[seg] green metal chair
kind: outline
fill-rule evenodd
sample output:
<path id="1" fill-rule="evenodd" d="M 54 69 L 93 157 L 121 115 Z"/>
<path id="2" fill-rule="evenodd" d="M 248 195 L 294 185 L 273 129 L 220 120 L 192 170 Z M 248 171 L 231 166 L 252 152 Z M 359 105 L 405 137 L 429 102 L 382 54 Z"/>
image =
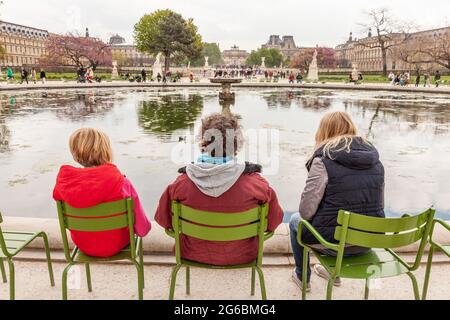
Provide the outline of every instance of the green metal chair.
<path id="1" fill-rule="evenodd" d="M 435 225 L 438 224 L 442 225 L 446 230 L 450 231 L 450 225 L 443 221 L 438 219 L 433 221 L 430 233 L 429 241 L 430 245 L 427 264 L 426 269 L 422 299 L 425 300 L 427 295 L 430 275 L 431 271 L 433 256 L 435 250 L 439 250 L 450 258 L 450 245 L 445 246 L 436 242 L 432 239 L 434 231 Z"/>
<path id="2" fill-rule="evenodd" d="M 166 233 L 175 239 L 175 245 L 176 265 L 173 269 L 171 276 L 170 291 L 169 299 L 173 301 L 175 291 L 176 279 L 178 272 L 182 266 L 186 267 L 186 294 L 190 295 L 190 267 L 196 267 L 212 269 L 235 269 L 252 268 L 251 283 L 251 295 L 253 296 L 255 292 L 255 272 L 258 272 L 262 297 L 263 301 L 267 299 L 264 277 L 262 270 L 263 248 L 264 241 L 273 236 L 273 232 L 267 232 L 267 223 L 268 205 L 265 204 L 241 213 L 226 213 L 210 212 L 193 209 L 175 201 L 172 204 L 172 210 L 173 216 L 172 221 L 173 229 L 166 229 Z M 258 237 L 258 255 L 256 260 L 246 264 L 227 266 L 221 266 L 205 264 L 192 261 L 186 260 L 181 257 L 180 243 L 180 234 L 208 241 L 234 241 Z"/>
<path id="3" fill-rule="evenodd" d="M 400 218 L 382 218 L 370 217 L 341 210 L 338 214 L 338 224 L 334 236 L 338 243 L 331 243 L 325 240 L 309 222 L 302 220 L 299 225 L 298 240 L 299 244 L 304 247 L 303 279 L 306 279 L 307 265 L 307 254 L 311 250 L 330 275 L 327 288 L 326 297 L 329 301 L 332 297 L 333 283 L 336 277 L 366 280 L 364 298 L 369 299 L 369 280 L 391 277 L 407 274 L 412 281 L 415 299 L 421 299 L 416 279 L 412 272 L 419 268 L 421 260 L 431 227 L 435 212 L 432 208 L 420 214 L 415 216 L 404 216 Z M 324 255 L 302 242 L 302 227 L 309 230 L 322 245 L 337 252 L 337 256 L 333 257 Z M 415 243 L 420 240 L 419 248 L 413 266 L 407 263 L 391 249 Z M 344 257 L 345 244 L 369 248 L 376 248 L 361 256 L 349 257 Z M 306 281 L 303 281 L 302 299 L 306 299 Z"/>
<path id="4" fill-rule="evenodd" d="M 58 214 L 65 255 L 68 265 L 63 271 L 62 282 L 62 292 L 63 300 L 67 300 L 67 276 L 68 272 L 73 265 L 80 264 L 84 264 L 86 272 L 88 291 L 92 291 L 90 267 L 90 263 L 102 263 L 123 260 L 129 260 L 134 264 L 137 270 L 138 280 L 138 292 L 139 300 L 143 300 L 144 279 L 143 256 L 143 249 L 142 238 L 135 236 L 134 231 L 134 223 L 133 202 L 131 198 L 122 200 L 100 204 L 89 208 L 74 208 L 62 201 L 57 201 Z M 123 228 L 129 227 L 130 245 L 118 254 L 114 256 L 106 258 L 101 258 L 89 256 L 80 251 L 77 246 L 70 252 L 66 230 L 84 231 L 86 232 L 105 231 Z"/>
<path id="5" fill-rule="evenodd" d="M 51 286 L 55 285 L 49 246 L 47 236 L 45 232 L 30 232 L 8 231 L 3 231 L 0 226 L 0 245 L 1 249 L 0 254 L 0 269 L 3 282 L 6 283 L 7 279 L 4 263 L 4 259 L 6 259 L 8 264 L 9 270 L 10 300 L 15 300 L 15 270 L 13 260 L 13 258 L 25 248 L 35 239 L 39 237 L 43 239 L 47 262 Z M 0 224 L 3 220 L 1 213 L 0 212 Z"/>

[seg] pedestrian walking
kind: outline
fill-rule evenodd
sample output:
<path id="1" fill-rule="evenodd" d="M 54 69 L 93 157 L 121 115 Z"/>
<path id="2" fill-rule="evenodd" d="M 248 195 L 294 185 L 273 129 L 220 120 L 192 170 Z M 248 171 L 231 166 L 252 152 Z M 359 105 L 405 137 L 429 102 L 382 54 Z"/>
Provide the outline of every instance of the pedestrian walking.
<path id="1" fill-rule="evenodd" d="M 435 82 L 436 88 L 440 86 L 439 85 L 441 80 L 441 75 L 438 69 L 435 74 Z"/>
<path id="2" fill-rule="evenodd" d="M 417 73 L 415 83 L 415 87 L 419 87 L 421 79 L 421 77 L 420 73 Z"/>
<path id="3" fill-rule="evenodd" d="M 424 75 L 424 79 L 425 83 L 424 82 L 424 87 L 430 87 L 430 75 L 427 71 Z"/>
<path id="4" fill-rule="evenodd" d="M 21 84 L 23 84 L 24 80 L 28 85 L 28 76 L 29 74 L 27 70 L 23 67 L 21 69 Z"/>
<path id="5" fill-rule="evenodd" d="M 7 72 L 7 81 L 8 83 L 14 79 L 14 76 L 13 71 L 11 67 L 8 67 Z"/>
<path id="6" fill-rule="evenodd" d="M 32 80 L 35 85 L 37 82 L 37 76 L 36 69 L 33 67 L 31 71 L 31 82 Z"/>
<path id="7" fill-rule="evenodd" d="M 142 81 L 143 82 L 145 83 L 147 79 L 147 74 L 145 69 L 142 69 L 141 73 Z"/>
<path id="8" fill-rule="evenodd" d="M 42 67 L 40 70 L 40 79 L 43 85 L 44 84 L 46 83 L 46 73 Z"/>

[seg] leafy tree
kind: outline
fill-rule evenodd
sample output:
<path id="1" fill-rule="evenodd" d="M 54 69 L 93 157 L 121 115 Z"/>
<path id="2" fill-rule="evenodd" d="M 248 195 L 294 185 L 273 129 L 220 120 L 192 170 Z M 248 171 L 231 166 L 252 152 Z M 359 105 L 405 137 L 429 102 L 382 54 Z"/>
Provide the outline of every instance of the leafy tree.
<path id="1" fill-rule="evenodd" d="M 159 134 L 170 133 L 176 130 L 187 128 L 193 125 L 197 118 L 202 113 L 203 105 L 203 97 L 199 95 L 190 95 L 186 98 L 181 95 L 170 95 L 162 96 L 160 101 L 149 100 L 142 102 L 139 111 L 139 125 L 146 131 Z"/>
<path id="2" fill-rule="evenodd" d="M 298 53 L 293 56 L 290 62 L 290 66 L 293 68 L 297 68 L 307 70 L 312 61 L 315 50 L 317 50 L 317 61 L 320 68 L 336 68 L 336 62 L 335 51 L 331 48 L 321 47 L 319 48 L 311 48 L 303 49 Z"/>
<path id="3" fill-rule="evenodd" d="M 209 64 L 212 65 L 222 64 L 223 62 L 221 51 L 217 43 L 203 43 L 203 49 L 201 55 L 198 59 L 191 61 L 191 66 L 198 67 L 204 66 L 205 62 L 205 56 L 209 57 Z"/>
<path id="4" fill-rule="evenodd" d="M 248 58 L 247 59 L 246 64 L 249 65 L 261 65 L 262 63 L 262 57 L 265 57 L 265 65 L 270 68 L 274 67 L 278 67 L 283 63 L 284 65 L 284 58 L 282 54 L 279 49 L 273 48 L 269 49 L 265 48 L 261 48 L 256 51 L 252 51 Z"/>
<path id="5" fill-rule="evenodd" d="M 117 62 L 118 66 L 131 66 L 131 60 L 124 54 L 120 52 L 113 52 L 112 55 L 112 60 Z"/>
<path id="6" fill-rule="evenodd" d="M 171 59 L 175 55 L 180 56 L 184 56 L 192 60 L 199 57 L 203 48 L 201 38 L 197 28 L 194 24 L 192 19 L 185 20 L 181 15 L 170 10 L 158 10 L 152 13 L 144 15 L 134 27 L 134 36 L 137 47 L 141 52 L 147 52 L 153 55 L 157 55 L 158 53 L 162 53 L 165 59 L 165 72 L 169 71 Z"/>

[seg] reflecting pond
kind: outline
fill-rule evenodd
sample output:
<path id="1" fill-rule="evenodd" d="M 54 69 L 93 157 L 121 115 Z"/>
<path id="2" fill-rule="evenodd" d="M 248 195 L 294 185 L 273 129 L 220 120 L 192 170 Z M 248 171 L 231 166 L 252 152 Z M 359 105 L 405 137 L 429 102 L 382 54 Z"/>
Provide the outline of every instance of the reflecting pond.
<path id="1" fill-rule="evenodd" d="M 116 89 L 87 89 L 43 92 L 39 91 L 0 95 L 0 210 L 4 215 L 55 218 L 56 210 L 51 196 L 56 174 L 60 165 L 66 163 L 74 164 L 67 146 L 69 135 L 79 127 L 95 127 L 104 130 L 112 139 L 116 164 L 133 182 L 140 195 L 148 215 L 152 217 L 163 189 L 177 177 L 177 170 L 186 160 L 180 156 L 180 149 L 198 152 L 195 139 L 201 117 L 221 110 L 216 89 L 190 89 Z M 314 133 L 323 114 L 335 110 L 344 110 L 350 113 L 362 134 L 374 142 L 379 150 L 386 169 L 386 213 L 391 216 L 419 212 L 434 204 L 440 217 L 450 220 L 450 107 L 448 95 L 398 94 L 386 92 L 374 92 L 272 89 L 236 89 L 236 102 L 230 109 L 240 116 L 244 132 L 277 131 L 279 142 L 276 156 L 270 164 L 261 162 L 266 170 L 265 175 L 277 192 L 282 206 L 288 213 L 296 211 L 307 173 L 304 164 L 314 147 Z M 240 158 L 246 158 L 252 153 L 241 151 Z"/>

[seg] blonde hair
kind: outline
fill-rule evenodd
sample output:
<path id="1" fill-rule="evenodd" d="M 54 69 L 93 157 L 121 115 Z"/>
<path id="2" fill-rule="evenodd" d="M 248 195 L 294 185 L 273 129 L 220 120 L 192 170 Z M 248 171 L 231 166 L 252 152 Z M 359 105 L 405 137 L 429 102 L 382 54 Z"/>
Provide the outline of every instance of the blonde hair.
<path id="1" fill-rule="evenodd" d="M 74 160 L 85 167 L 93 167 L 102 165 L 112 161 L 112 150 L 109 137 L 103 132 L 99 130 L 91 128 L 83 128 L 75 131 L 71 136 L 69 140 L 69 147 Z"/>
<path id="2" fill-rule="evenodd" d="M 354 138 L 358 137 L 365 143 L 370 144 L 365 138 L 357 136 L 357 129 L 348 113 L 340 111 L 327 113 L 321 120 L 315 138 L 316 142 L 315 151 L 323 147 L 323 155 L 332 158 L 330 152 L 331 150 L 339 152 L 345 150 L 350 153 L 350 147 Z"/>

